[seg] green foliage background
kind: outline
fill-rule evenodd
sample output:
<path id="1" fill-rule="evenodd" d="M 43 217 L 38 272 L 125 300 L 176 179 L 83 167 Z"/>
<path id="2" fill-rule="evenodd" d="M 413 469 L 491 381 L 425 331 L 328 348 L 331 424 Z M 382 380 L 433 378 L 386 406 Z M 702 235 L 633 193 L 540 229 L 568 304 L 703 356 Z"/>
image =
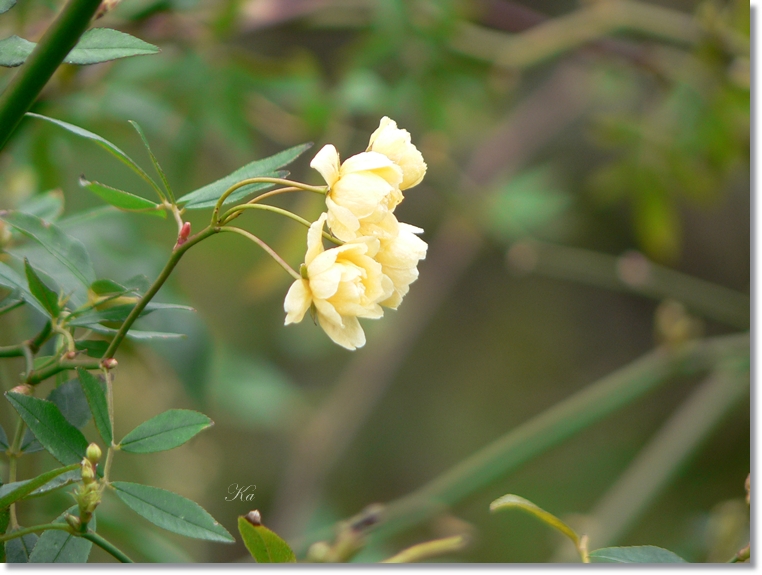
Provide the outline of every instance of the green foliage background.
<path id="1" fill-rule="evenodd" d="M 185 258 L 157 301 L 190 304 L 199 312 L 156 314 L 142 321 L 145 328 L 186 333 L 187 340 L 123 346 L 115 390 L 119 434 L 170 408 L 199 408 L 216 424 L 177 451 L 139 456 L 123 453 L 115 460 L 114 477 L 169 488 L 197 501 L 232 532 L 239 516 L 257 507 L 268 525 L 298 548 L 314 530 L 354 514 L 371 502 L 388 502 L 411 492 L 512 428 L 654 347 L 654 313 L 660 301 L 608 289 L 592 276 L 579 283 L 551 263 L 544 273 L 520 273 L 522 252 L 509 249 L 525 237 L 617 256 L 634 249 L 669 267 L 746 294 L 750 287 L 749 13 L 745 2 L 666 0 L 644 3 L 680 16 L 672 36 L 630 26 L 606 28 L 591 43 L 548 46 L 547 38 L 521 44 L 521 32 L 551 21 L 560 27 L 554 42 L 575 25 L 568 16 L 592 3 L 494 0 L 125 0 L 101 21 L 162 48 L 160 54 L 82 68 L 63 65 L 32 111 L 80 125 L 109 139 L 146 166 L 149 158 L 127 120 L 138 120 L 179 196 L 248 163 L 304 141 L 335 144 L 344 158 L 363 150 L 380 117 L 387 114 L 412 133 L 430 168 L 423 184 L 408 192 L 399 217 L 423 228 L 431 250 L 405 303 L 381 321 L 364 322 L 369 344 L 353 354 L 335 346 L 310 322 L 284 328 L 282 301 L 291 280 L 272 260 L 238 237 L 216 237 L 199 245 Z M 469 497 L 436 519 L 369 545 L 357 559 L 376 562 L 411 544 L 470 522 L 477 536 L 467 551 L 446 560 L 531 562 L 562 559 L 565 542 L 530 516 L 488 513 L 489 502 L 505 493 L 518 493 L 554 513 L 580 522 L 699 381 L 684 377 L 633 403 Z M 670 549 L 690 561 L 725 560 L 748 540 L 742 484 L 750 468 L 750 409 L 748 399 L 735 407 L 613 544 L 653 544 Z M 81 175 L 147 196 L 145 184 L 97 147 L 42 122 L 27 119 L 0 158 L 0 207 L 16 207 L 47 190 L 60 189 L 69 215 L 103 204 L 77 184 Z M 123 280 L 139 273 L 156 278 L 177 236 L 173 222 L 113 212 L 66 230 L 87 245 L 99 276 Z M 236 561 L 248 556 L 244 546 L 201 543 L 162 533 L 108 500 L 98 509 L 98 530 L 137 559 L 156 561 Z M 304 257 L 305 230 L 270 213 L 241 217 L 294 266 Z M 34 38 L 59 8 L 55 1 L 28 0 L 0 19 L 0 32 Z M 0 318 L 0 345 L 34 333 L 23 313 Z M 21 515 L 28 526 L 59 513 L 68 497 L 61 492 Z M 314 219 L 321 211 L 320 198 L 298 197 L 281 204 Z M 318 184 L 308 153 L 290 167 L 294 178 Z M 254 502 L 225 501 L 231 484 L 256 485 Z M 21 478 L 50 468 L 51 457 L 21 459 Z M 706 335 L 730 333 L 734 327 L 706 319 Z M 0 364 L 5 390 L 19 370 Z M 194 229 L 201 229 L 208 213 L 188 213 Z M 2 421 L 10 421 L 11 407 L 2 402 Z M 13 73 L 0 71 L 0 89 Z M 92 559 L 110 560 L 99 548 Z"/>

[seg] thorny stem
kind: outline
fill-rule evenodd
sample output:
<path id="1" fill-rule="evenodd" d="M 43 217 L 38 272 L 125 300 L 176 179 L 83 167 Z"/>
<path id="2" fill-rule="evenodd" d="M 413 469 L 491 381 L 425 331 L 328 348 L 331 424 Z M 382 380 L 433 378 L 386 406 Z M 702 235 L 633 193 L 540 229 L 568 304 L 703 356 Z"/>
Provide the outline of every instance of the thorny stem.
<path id="1" fill-rule="evenodd" d="M 293 277 L 299 281 L 303 278 L 292 268 L 269 246 L 258 237 L 242 229 L 234 227 L 224 227 L 219 230 L 236 233 L 245 237 L 256 243 L 264 250 L 285 270 Z"/>

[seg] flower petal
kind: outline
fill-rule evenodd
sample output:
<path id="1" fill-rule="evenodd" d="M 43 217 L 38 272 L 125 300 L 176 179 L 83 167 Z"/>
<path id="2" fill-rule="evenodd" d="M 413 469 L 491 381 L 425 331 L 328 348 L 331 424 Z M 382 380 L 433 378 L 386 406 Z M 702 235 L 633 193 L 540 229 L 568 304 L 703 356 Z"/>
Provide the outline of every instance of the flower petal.
<path id="1" fill-rule="evenodd" d="M 343 318 L 343 325 L 339 325 L 328 321 L 324 321 L 323 317 L 318 316 L 319 322 L 321 326 L 329 337 L 337 344 L 347 349 L 352 350 L 364 346 L 366 342 L 365 334 L 357 318 L 352 316 Z"/>
<path id="2" fill-rule="evenodd" d="M 294 323 L 299 323 L 303 318 L 306 312 L 309 308 L 312 302 L 312 297 L 307 280 L 296 280 L 291 286 L 286 296 L 284 303 L 284 310 L 287 314 L 285 321 L 285 326 Z"/>
<path id="3" fill-rule="evenodd" d="M 339 179 L 340 161 L 340 157 L 335 147 L 331 144 L 327 144 L 318 152 L 310 163 L 310 166 L 315 169 L 321 174 L 330 188 Z"/>

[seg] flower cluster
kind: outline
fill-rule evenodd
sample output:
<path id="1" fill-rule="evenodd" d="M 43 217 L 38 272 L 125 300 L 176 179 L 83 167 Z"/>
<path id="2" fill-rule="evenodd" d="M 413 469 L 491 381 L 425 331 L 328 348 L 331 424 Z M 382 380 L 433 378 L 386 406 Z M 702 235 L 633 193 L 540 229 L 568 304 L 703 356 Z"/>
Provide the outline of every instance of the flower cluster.
<path id="1" fill-rule="evenodd" d="M 300 322 L 308 310 L 312 310 L 321 326 L 333 341 L 351 351 L 365 344 L 365 334 L 357 318 L 379 318 L 383 316 L 383 307 L 396 309 L 418 276 L 417 264 L 426 254 L 427 244 L 417 236 L 424 230 L 398 221 L 393 211 L 403 199 L 403 191 L 420 183 L 426 173 L 426 165 L 420 152 L 411 142 L 410 133 L 398 128 L 393 120 L 385 116 L 371 137 L 367 150 L 342 162 L 334 145 L 325 145 L 309 164 L 322 175 L 328 186 L 326 197 L 327 210 L 310 227 L 307 240 L 307 252 L 301 270 L 302 279 L 295 281 L 285 299 L 286 325 Z M 325 250 L 323 244 L 323 229 L 326 224 L 334 237 L 342 241 L 341 245 Z"/>

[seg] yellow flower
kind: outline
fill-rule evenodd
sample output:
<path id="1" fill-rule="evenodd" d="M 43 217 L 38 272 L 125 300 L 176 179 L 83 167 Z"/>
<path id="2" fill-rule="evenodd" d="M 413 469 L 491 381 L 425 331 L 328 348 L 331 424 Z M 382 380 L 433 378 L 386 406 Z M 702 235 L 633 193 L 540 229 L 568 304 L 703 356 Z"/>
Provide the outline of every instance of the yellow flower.
<path id="1" fill-rule="evenodd" d="M 293 283 L 285 297 L 286 325 L 299 322 L 313 305 L 320 325 L 332 340 L 343 347 L 352 350 L 365 345 L 365 334 L 357 318 L 380 318 L 384 313 L 378 302 L 388 299 L 394 291 L 393 281 L 381 272 L 381 264 L 373 259 L 379 248 L 379 239 L 366 237 L 357 239 L 327 250 L 322 245 L 322 230 L 327 218 L 325 213 L 311 225 L 308 234 L 304 269 L 306 277 Z"/>
<path id="2" fill-rule="evenodd" d="M 349 241 L 362 236 L 384 237 L 391 238 L 397 235 L 397 221 L 391 212 L 395 204 L 392 198 L 400 194 L 399 185 L 402 180 L 402 170 L 388 156 L 375 152 L 366 152 L 350 157 L 342 164 L 338 153 L 333 145 L 325 145 L 309 164 L 322 175 L 329 187 L 326 197 L 326 203 L 328 210 L 327 224 L 335 236 L 344 241 Z"/>
<path id="3" fill-rule="evenodd" d="M 417 279 L 419 274 L 417 267 L 419 261 L 425 258 L 428 245 L 415 234 L 423 233 L 422 229 L 403 223 L 399 223 L 399 234 L 396 238 L 389 240 L 380 240 L 380 248 L 374 258 L 382 265 L 382 272 L 391 279 L 394 286 L 394 290 L 391 296 L 379 304 L 396 310 L 403 298 L 409 292 L 409 285 Z"/>
<path id="4" fill-rule="evenodd" d="M 385 155 L 401 168 L 403 176 L 399 189 L 404 190 L 415 186 L 421 182 L 426 172 L 427 167 L 420 152 L 411 142 L 411 134 L 406 130 L 397 128 L 396 122 L 385 116 L 381 119 L 379 127 L 371 135 L 367 152 L 373 151 Z M 403 199 L 400 193 L 398 203 Z M 393 209 L 394 205 L 389 207 Z"/>

